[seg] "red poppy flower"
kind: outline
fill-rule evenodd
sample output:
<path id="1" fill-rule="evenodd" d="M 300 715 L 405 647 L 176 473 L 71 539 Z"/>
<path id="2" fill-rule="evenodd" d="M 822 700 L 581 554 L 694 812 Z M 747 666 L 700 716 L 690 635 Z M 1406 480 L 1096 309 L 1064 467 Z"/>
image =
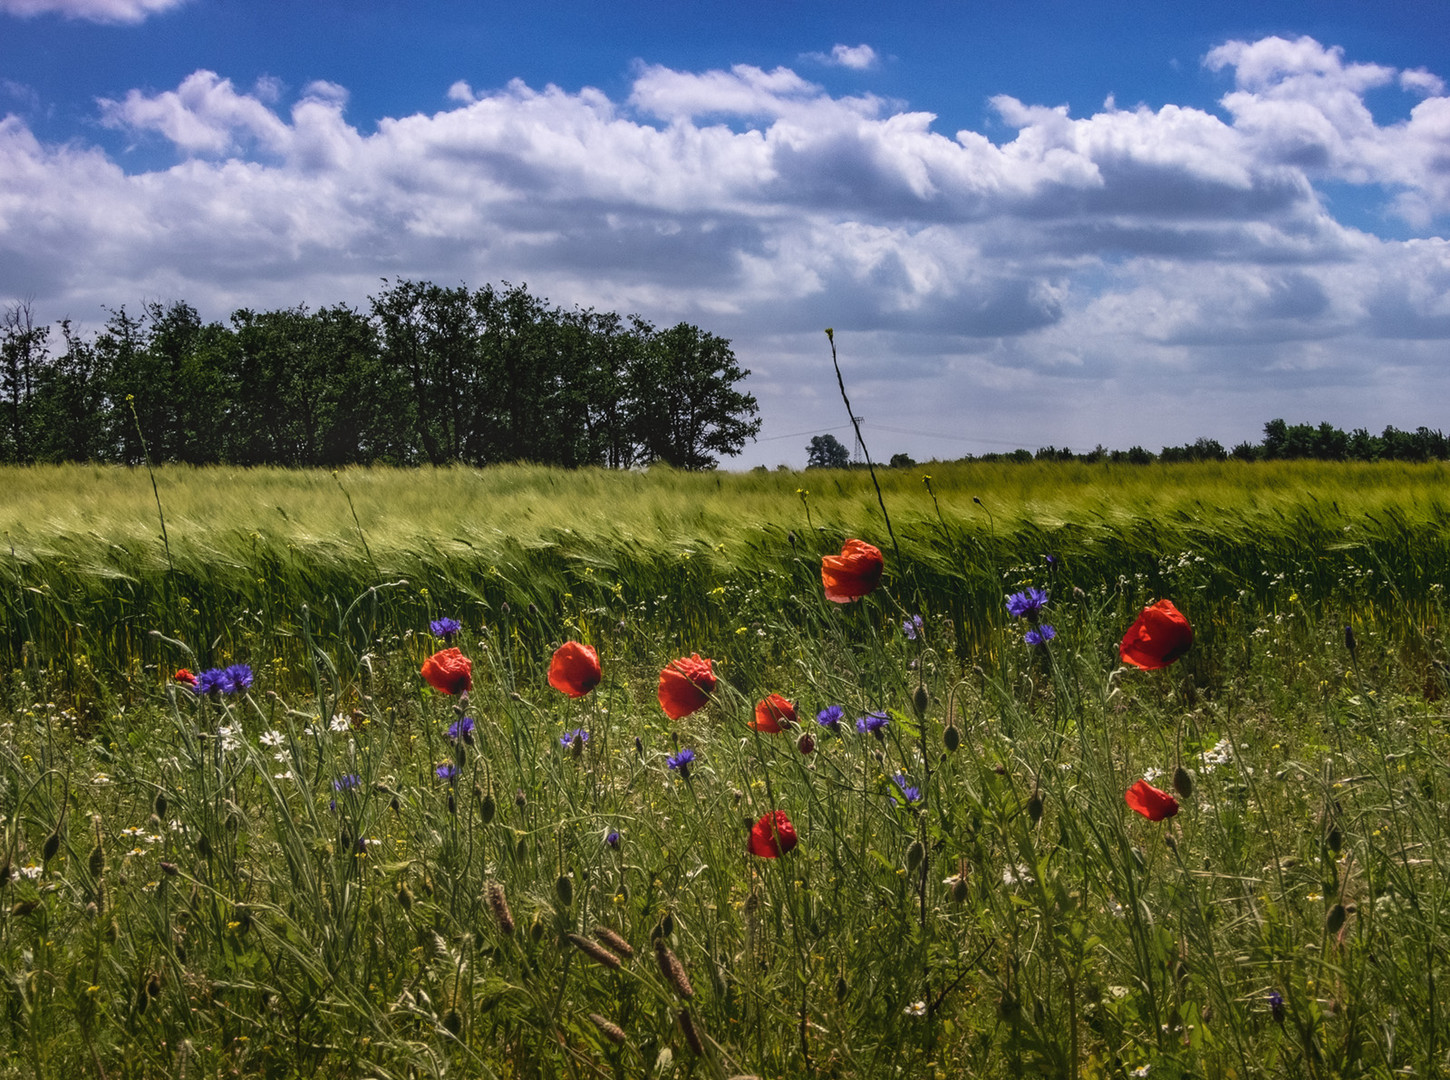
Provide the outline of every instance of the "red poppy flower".
<path id="1" fill-rule="evenodd" d="M 1175 815 L 1179 809 L 1179 804 L 1173 795 L 1152 786 L 1144 779 L 1140 779 L 1126 791 L 1125 800 L 1129 807 L 1151 821 L 1158 822 Z"/>
<path id="2" fill-rule="evenodd" d="M 754 718 L 747 724 L 750 728 L 761 732 L 773 734 L 780 733 L 798 721 L 794 704 L 777 694 L 770 694 L 767 698 L 756 704 Z"/>
<path id="3" fill-rule="evenodd" d="M 422 666 L 421 673 L 424 679 L 439 692 L 454 695 L 470 690 L 472 686 L 471 669 L 471 661 L 455 646 L 436 653 L 428 658 Z"/>
<path id="4" fill-rule="evenodd" d="M 573 698 L 583 697 L 599 684 L 602 678 L 600 665 L 596 651 L 590 646 L 573 641 L 567 641 L 554 652 L 548 674 L 548 682 L 554 688 Z"/>
<path id="5" fill-rule="evenodd" d="M 678 720 L 697 711 L 707 703 L 716 683 L 711 659 L 703 659 L 696 653 L 690 657 L 673 660 L 661 671 L 658 689 L 658 700 L 666 715 L 672 720 Z"/>
<path id="6" fill-rule="evenodd" d="M 1194 640 L 1193 628 L 1171 601 L 1165 599 L 1145 608 L 1124 636 L 1121 645 L 1121 655 L 1124 662 L 1149 670 L 1167 667 L 1187 653 Z"/>
<path id="7" fill-rule="evenodd" d="M 798 838 L 795 829 L 784 811 L 776 810 L 764 814 L 752 827 L 749 840 L 749 851 L 760 858 L 775 858 L 791 851 L 797 846 Z"/>
<path id="8" fill-rule="evenodd" d="M 173 677 L 174 681 L 194 687 L 196 682 L 196 675 L 187 669 L 183 668 L 177 670 Z"/>
<path id="9" fill-rule="evenodd" d="M 823 556 L 821 574 L 826 598 L 836 603 L 848 603 L 869 594 L 880 582 L 884 568 L 883 556 L 879 549 L 858 539 L 848 539 L 839 556 Z"/>

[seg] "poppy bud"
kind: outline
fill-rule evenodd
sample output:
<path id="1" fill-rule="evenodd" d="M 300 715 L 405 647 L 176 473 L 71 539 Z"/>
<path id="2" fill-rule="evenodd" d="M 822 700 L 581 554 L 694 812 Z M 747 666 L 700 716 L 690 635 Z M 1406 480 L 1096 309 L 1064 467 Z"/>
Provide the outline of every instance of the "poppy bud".
<path id="1" fill-rule="evenodd" d="M 203 833 L 199 835 L 197 842 L 197 852 L 204 858 L 210 858 L 213 853 L 213 848 L 206 834 Z"/>
<path id="2" fill-rule="evenodd" d="M 528 854 L 527 838 L 521 835 L 517 841 L 514 852 L 516 860 L 522 862 L 527 858 Z"/>
<path id="3" fill-rule="evenodd" d="M 926 713 L 929 702 L 929 698 L 928 693 L 923 683 L 919 683 L 913 695 L 913 707 L 918 719 L 924 718 Z"/>
<path id="4" fill-rule="evenodd" d="M 1347 624 L 1344 627 L 1344 641 L 1346 649 L 1350 653 L 1352 661 L 1357 663 L 1357 640 L 1351 625 Z"/>
<path id="5" fill-rule="evenodd" d="M 960 732 L 954 724 L 949 724 L 944 731 L 944 744 L 948 752 L 953 753 L 960 748 L 961 740 Z"/>
<path id="6" fill-rule="evenodd" d="M 563 907 L 571 907 L 573 898 L 573 887 L 571 877 L 566 873 L 559 875 L 555 883 L 555 893 Z"/>
<path id="7" fill-rule="evenodd" d="M 405 911 L 410 911 L 413 905 L 414 897 L 406 882 L 403 882 L 399 885 L 396 896 L 399 903 Z"/>
<path id="8" fill-rule="evenodd" d="M 49 862 L 58 852 L 60 845 L 60 838 L 58 828 L 45 840 L 42 850 L 42 858 L 43 862 Z"/>
<path id="9" fill-rule="evenodd" d="M 529 933 L 531 941 L 536 944 L 543 938 L 545 931 L 545 927 L 541 918 L 536 913 L 530 925 Z"/>
<path id="10" fill-rule="evenodd" d="M 105 871 L 105 853 L 102 844 L 98 841 L 89 854 L 88 867 L 92 879 L 99 879 Z"/>
<path id="11" fill-rule="evenodd" d="M 797 746 L 799 752 L 805 756 L 813 752 L 815 748 L 815 741 L 811 735 L 807 732 L 803 732 L 798 739 Z"/>
<path id="12" fill-rule="evenodd" d="M 1175 768 L 1172 781 L 1172 785 L 1177 795 L 1183 799 L 1189 798 L 1193 790 L 1193 775 L 1181 765 Z"/>
<path id="13" fill-rule="evenodd" d="M 179 871 L 177 866 L 173 863 L 162 861 L 158 864 L 165 875 L 174 877 L 178 875 Z"/>
<path id="14" fill-rule="evenodd" d="M 153 972 L 150 976 L 146 984 L 145 989 L 146 995 L 151 998 L 155 998 L 159 996 L 162 988 L 159 974 Z"/>
<path id="15" fill-rule="evenodd" d="M 94 900 L 86 904 L 85 913 L 88 920 L 93 920 L 99 917 L 100 911 L 99 907 Z"/>
<path id="16" fill-rule="evenodd" d="M 1346 916 L 1346 910 L 1342 903 L 1336 903 L 1329 911 L 1326 917 L 1325 928 L 1327 933 L 1331 935 L 1337 934 L 1344 924 Z"/>
<path id="17" fill-rule="evenodd" d="M 154 800 L 154 812 L 160 818 L 164 818 L 167 812 L 168 804 L 166 797 L 163 793 L 158 792 Z"/>
<path id="18" fill-rule="evenodd" d="M 442 1023 L 445 1030 L 452 1036 L 457 1037 L 461 1030 L 461 1019 L 457 1011 L 450 1008 L 443 1018 Z"/>
<path id="19" fill-rule="evenodd" d="M 672 913 L 667 912 L 661 921 L 658 928 L 658 937 L 668 937 L 673 934 L 674 926 L 674 921 Z"/>
<path id="20" fill-rule="evenodd" d="M 496 802 L 491 791 L 484 794 L 480 804 L 480 821 L 484 824 L 489 824 L 494 818 L 496 811 Z"/>
<path id="21" fill-rule="evenodd" d="M 915 872 L 920 866 L 925 856 L 925 848 L 920 840 L 914 840 L 908 848 L 906 855 L 906 866 L 908 873 Z"/>
<path id="22" fill-rule="evenodd" d="M 969 890 L 967 880 L 965 874 L 959 874 L 954 881 L 951 892 L 952 898 L 958 904 L 965 902 L 968 896 Z"/>
<path id="23" fill-rule="evenodd" d="M 454 795 L 451 789 L 450 789 L 447 795 L 447 810 L 450 815 L 456 814 L 456 803 Z"/>
<path id="24" fill-rule="evenodd" d="M 1326 836 L 1326 845 L 1333 854 L 1338 855 L 1342 846 L 1342 833 L 1338 826 L 1331 826 Z"/>
<path id="25" fill-rule="evenodd" d="M 1039 792 L 1035 791 L 1029 799 L 1027 805 L 1027 812 L 1031 821 L 1034 825 L 1040 822 L 1043 812 L 1043 800 Z"/>
<path id="26" fill-rule="evenodd" d="M 843 974 L 838 976 L 834 987 L 835 997 L 838 1002 L 844 1001 L 849 992 L 849 986 Z"/>
<path id="27" fill-rule="evenodd" d="M 522 810 L 526 807 L 527 801 L 525 794 L 521 788 L 516 789 L 515 804 L 518 809 Z"/>

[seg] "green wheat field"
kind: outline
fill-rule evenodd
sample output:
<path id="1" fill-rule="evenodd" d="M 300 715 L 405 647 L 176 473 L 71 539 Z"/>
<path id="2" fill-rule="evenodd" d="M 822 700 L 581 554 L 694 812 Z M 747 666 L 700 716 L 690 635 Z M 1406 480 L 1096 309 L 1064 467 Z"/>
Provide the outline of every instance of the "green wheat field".
<path id="1" fill-rule="evenodd" d="M 1436 1077 L 1450 1074 L 1450 852 L 1445 807 L 1450 785 L 1445 586 L 1450 579 L 1450 467 L 1227 462 L 1219 465 L 967 464 L 878 471 L 889 527 L 866 471 L 716 473 L 567 471 L 539 468 L 301 471 L 66 466 L 0 469 L 0 1077 L 846 1077 Z M 1123 664 L 1118 644 L 1143 607 L 1166 597 L 1194 626 L 1192 650 L 1159 671 Z M 820 563 L 854 537 L 879 547 L 886 565 L 881 586 L 851 605 L 824 599 Z M 662 668 L 693 653 L 712 660 L 718 681 L 702 710 L 671 722 L 656 697 Z M 548 685 L 550 656 L 570 639 L 597 649 L 604 681 L 577 700 Z M 468 696 L 439 693 L 419 675 L 427 657 L 452 645 L 472 662 Z M 799 842 L 775 859 L 752 853 L 751 826 L 783 811 Z M 1175 793 L 1178 813 L 1151 821 L 1124 802 L 1138 780 Z M 796 724 L 777 734 L 751 727 L 757 703 L 773 692 L 795 703 Z M 175 675 L 242 666 L 250 684 L 198 695 Z M 1032 587 L 1048 594 L 1037 623 L 1010 616 L 1007 598 Z M 429 629 L 445 617 L 462 625 L 448 642 Z"/>

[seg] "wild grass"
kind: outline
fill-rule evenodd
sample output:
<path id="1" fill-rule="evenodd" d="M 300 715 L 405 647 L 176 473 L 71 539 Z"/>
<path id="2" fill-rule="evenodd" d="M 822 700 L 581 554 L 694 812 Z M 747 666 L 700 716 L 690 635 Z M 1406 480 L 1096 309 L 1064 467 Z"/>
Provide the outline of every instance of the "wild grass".
<path id="1" fill-rule="evenodd" d="M 0 1076 L 732 1076 L 1376 1077 L 1445 1075 L 1450 872 L 1442 807 L 1450 794 L 1444 471 L 1441 467 L 1184 467 L 1008 466 L 883 475 L 903 558 L 873 595 L 843 608 L 821 598 L 818 557 L 852 533 L 878 541 L 873 493 L 861 473 L 706 475 L 485 471 L 311 473 L 160 470 L 157 478 L 176 570 L 168 571 L 146 474 L 74 468 L 6 473 L 4 622 L 10 671 L 0 685 L 0 1062 Z M 1170 596 L 1196 625 L 1193 651 L 1164 672 L 1122 667 L 1116 643 L 1143 604 Z M 705 710 L 671 724 L 654 699 L 658 670 L 675 655 L 712 655 L 721 680 Z M 459 616 L 475 682 L 467 701 L 429 691 L 418 675 L 437 615 Z M 606 679 L 587 699 L 564 699 L 544 679 L 552 647 L 570 637 L 598 647 Z M 1180 766 L 1192 783 L 1175 818 L 1151 823 L 1128 810 L 1123 792 L 1141 776 L 1166 789 Z M 173 670 L 239 662 L 256 670 L 248 693 L 198 698 L 169 677 Z M 1030 648 L 1002 598 L 1027 584 L 1048 589 L 1052 643 Z M 800 845 L 777 860 L 748 854 L 750 824 L 783 809 Z M 751 730 L 754 703 L 770 692 L 798 701 L 799 726 L 779 736 Z M 889 717 L 878 738 L 853 726 L 872 711 Z M 475 720 L 471 744 L 447 733 L 465 713 Z M 843 707 L 839 731 L 813 719 L 830 704 Z M 687 774 L 667 764 L 683 748 L 697 753 Z"/>

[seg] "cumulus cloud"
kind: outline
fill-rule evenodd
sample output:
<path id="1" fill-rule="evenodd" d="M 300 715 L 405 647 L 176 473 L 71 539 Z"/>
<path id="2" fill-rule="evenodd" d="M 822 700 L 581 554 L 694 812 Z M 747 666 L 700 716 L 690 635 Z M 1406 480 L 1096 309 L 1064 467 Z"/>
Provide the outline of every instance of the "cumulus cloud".
<path id="1" fill-rule="evenodd" d="M 54 13 L 68 18 L 107 23 L 138 23 L 150 16 L 179 6 L 188 0 L 0 0 L 0 12 L 23 17 Z"/>
<path id="2" fill-rule="evenodd" d="M 857 46 L 849 46 L 842 44 L 836 44 L 829 53 L 806 53 L 804 58 L 816 63 L 832 66 L 836 66 L 858 71 L 868 71 L 878 66 L 880 58 L 876 51 L 869 45 L 864 43 Z"/>
<path id="3" fill-rule="evenodd" d="M 909 414 L 902 387 L 915 384 L 943 411 L 956 396 L 1011 405 L 1021 394 L 1070 393 L 1112 417 L 1111 391 L 1143 401 L 1176 377 L 1258 408 L 1274 386 L 1362 387 L 1387 351 L 1401 370 L 1450 391 L 1443 355 L 1450 328 L 1450 245 L 1438 235 L 1386 240 L 1338 222 L 1315 186 L 1326 180 L 1366 185 L 1426 230 L 1450 211 L 1450 104 L 1434 75 L 1354 62 L 1314 41 L 1272 38 L 1217 47 L 1204 63 L 1234 78 L 1220 114 L 1179 105 L 1101 109 L 1085 117 L 1001 95 L 991 102 L 1008 136 L 936 131 L 934 115 L 869 95 L 835 96 L 786 67 L 689 72 L 641 65 L 626 98 L 515 83 L 486 92 L 455 82 L 442 111 L 383 119 L 366 133 L 347 119 L 345 87 L 308 84 L 287 105 L 275 80 L 243 91 L 218 72 L 196 71 L 174 89 L 99 101 L 100 122 L 130 141 L 172 147 L 174 166 L 134 171 L 98 145 L 44 143 L 16 116 L 0 120 L 0 295 L 34 295 L 45 308 L 76 316 L 135 294 L 185 297 L 215 318 L 237 307 L 364 300 L 380 277 L 522 281 L 557 300 L 704 323 L 731 339 L 756 375 L 769 426 L 773 402 L 799 425 L 836 407 L 801 385 L 822 325 L 851 332 L 892 358 L 889 379 L 862 372 L 882 416 Z M 1396 87 L 1419 98 L 1405 121 L 1380 125 L 1363 101 L 1367 91 Z"/>

